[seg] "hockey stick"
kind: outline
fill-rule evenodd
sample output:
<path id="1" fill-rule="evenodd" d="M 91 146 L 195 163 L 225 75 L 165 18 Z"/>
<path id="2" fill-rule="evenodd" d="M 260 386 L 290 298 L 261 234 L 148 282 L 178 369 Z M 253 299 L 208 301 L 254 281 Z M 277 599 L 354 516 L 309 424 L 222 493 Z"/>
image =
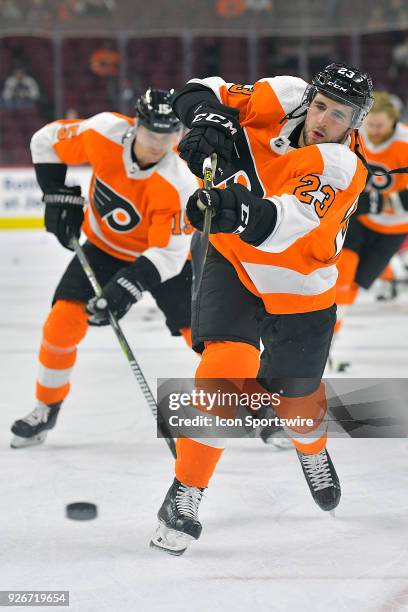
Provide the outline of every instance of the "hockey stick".
<path id="1" fill-rule="evenodd" d="M 203 230 L 201 238 L 201 264 L 197 276 L 194 280 L 193 300 L 195 300 L 198 294 L 200 288 L 205 265 L 208 250 L 210 229 L 211 227 L 211 219 L 213 215 L 213 211 L 209 208 L 204 206 L 199 200 L 197 206 L 204 212 L 204 221 Z M 204 189 L 210 189 L 213 187 L 213 181 L 217 164 L 217 155 L 214 153 L 203 161 L 203 169 Z"/>
<path id="2" fill-rule="evenodd" d="M 174 458 L 176 458 L 176 449 L 175 442 L 158 408 L 156 401 L 140 367 L 130 347 L 118 322 L 112 313 L 108 311 L 109 321 L 118 340 L 123 353 L 129 363 L 131 369 L 148 404 L 157 423 L 158 429 L 163 436 Z M 101 297 L 102 293 L 102 289 L 97 280 L 94 272 L 77 238 L 73 238 L 71 242 L 80 263 L 97 297 Z"/>

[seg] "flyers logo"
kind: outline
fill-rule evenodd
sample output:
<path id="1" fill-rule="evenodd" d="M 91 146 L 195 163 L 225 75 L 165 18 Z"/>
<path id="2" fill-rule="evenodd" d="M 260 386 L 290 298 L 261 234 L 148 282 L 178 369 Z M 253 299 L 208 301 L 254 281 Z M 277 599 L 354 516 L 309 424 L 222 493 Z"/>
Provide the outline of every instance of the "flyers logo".
<path id="1" fill-rule="evenodd" d="M 110 229 L 117 232 L 128 232 L 134 229 L 141 221 L 141 217 L 131 202 L 115 192 L 107 185 L 97 178 L 95 178 L 93 197 L 95 207 L 101 218 L 106 222 Z"/>
<path id="2" fill-rule="evenodd" d="M 313 205 L 318 216 L 321 218 L 325 215 L 335 199 L 335 191 L 329 184 L 321 185 L 320 178 L 316 175 L 310 174 L 300 178 L 300 184 L 295 189 L 293 193 L 301 202 L 309 205 Z"/>
<path id="3" fill-rule="evenodd" d="M 366 184 L 381 192 L 386 190 L 395 184 L 395 179 L 393 175 L 386 174 L 382 174 L 377 176 L 373 174 L 368 177 Z M 371 173 L 379 172 L 384 173 L 390 170 L 384 165 L 378 164 L 374 164 L 370 162 L 369 165 Z"/>
<path id="4" fill-rule="evenodd" d="M 247 84 L 234 84 L 227 90 L 231 93 L 236 94 L 246 95 L 250 96 L 253 92 L 254 90 L 253 85 Z"/>

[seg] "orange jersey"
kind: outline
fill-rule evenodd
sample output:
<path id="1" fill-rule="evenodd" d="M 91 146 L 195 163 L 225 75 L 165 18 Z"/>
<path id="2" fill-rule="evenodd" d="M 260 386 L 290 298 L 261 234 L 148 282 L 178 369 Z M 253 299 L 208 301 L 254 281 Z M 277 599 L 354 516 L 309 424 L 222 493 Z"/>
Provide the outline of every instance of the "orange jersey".
<path id="1" fill-rule="evenodd" d="M 365 226 L 379 233 L 391 234 L 408 233 L 408 210 L 404 209 L 399 192 L 403 192 L 408 189 L 408 174 L 392 174 L 394 175 L 374 176 L 370 177 L 369 186 L 379 191 L 387 200 L 381 213 L 360 215 L 358 220 Z M 379 145 L 375 145 L 370 142 L 363 127 L 361 131 L 363 137 L 366 157 L 367 161 L 374 171 L 387 170 L 407 166 L 408 152 L 408 126 L 398 122 L 392 136 L 385 142 Z"/>
<path id="2" fill-rule="evenodd" d="M 358 196 L 364 188 L 367 172 L 362 163 L 353 152 L 354 136 L 345 145 L 331 143 L 295 148 L 306 114 L 298 111 L 293 118 L 282 120 L 286 114 L 300 105 L 307 84 L 303 80 L 293 77 L 278 77 L 262 80 L 250 86 L 228 84 L 218 77 L 195 81 L 210 88 L 222 103 L 239 108 L 242 131 L 235 144 L 236 151 L 231 168 L 225 172 L 228 177 L 224 184 L 228 185 L 232 181 L 243 183 L 259 196 L 270 199 L 277 206 L 277 223 L 271 235 L 260 245 L 256 247 L 247 244 L 236 235 L 218 234 L 211 237 L 212 244 L 233 264 L 242 283 L 253 293 L 262 299 L 268 312 L 278 314 L 306 312 L 326 308 L 334 303 L 337 274 L 336 263 L 344 241 L 349 218 L 356 208 Z"/>
<path id="3" fill-rule="evenodd" d="M 89 164 L 93 172 L 89 190 L 89 204 L 86 209 L 83 230 L 90 241 L 102 250 L 117 258 L 132 262 L 141 254 L 150 259 L 159 271 L 162 282 L 179 273 L 187 257 L 192 230 L 185 216 L 185 206 L 189 196 L 198 188 L 198 181 L 190 172 L 184 162 L 172 151 L 167 154 L 154 166 L 143 170 L 133 161 L 131 151 L 134 142 L 133 119 L 116 113 L 104 112 L 85 120 L 61 120 L 48 124 L 34 134 L 31 143 L 33 163 Z"/>

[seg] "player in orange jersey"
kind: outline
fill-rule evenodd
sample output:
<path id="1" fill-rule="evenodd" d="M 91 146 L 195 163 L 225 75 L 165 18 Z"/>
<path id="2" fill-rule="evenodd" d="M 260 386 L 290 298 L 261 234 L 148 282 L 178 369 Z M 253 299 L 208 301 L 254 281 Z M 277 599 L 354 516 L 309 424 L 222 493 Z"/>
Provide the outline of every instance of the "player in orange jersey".
<path id="1" fill-rule="evenodd" d="M 339 273 L 336 300 L 338 307 L 338 320 L 336 326 L 336 335 L 340 328 L 342 319 L 347 309 L 355 300 L 360 288 L 368 289 L 384 270 L 394 254 L 398 252 L 408 233 L 408 174 L 372 174 L 368 179 L 365 191 L 360 196 L 357 211 L 350 223 L 341 257 L 338 264 Z M 399 113 L 388 92 L 374 92 L 374 105 L 365 120 L 361 132 L 363 138 L 366 157 L 372 172 L 387 172 L 395 168 L 406 166 L 408 155 L 408 126 L 398 121 Z M 344 371 L 350 364 L 335 357 L 335 350 L 331 352 L 330 364 L 335 371 Z"/>
<path id="2" fill-rule="evenodd" d="M 31 144 L 32 155 L 38 181 L 44 193 L 46 229 L 55 234 L 62 246 L 69 248 L 72 237 L 79 237 L 82 228 L 88 239 L 83 248 L 103 290 L 102 299 L 93 298 L 93 290 L 76 256 L 71 261 L 54 294 L 52 309 L 45 323 L 39 357 L 39 369 L 36 394 L 38 404 L 31 413 L 13 424 L 13 448 L 44 442 L 48 429 L 54 427 L 61 404 L 69 392 L 71 372 L 76 360 L 77 347 L 87 332 L 88 325 L 108 325 L 108 307 L 118 320 L 142 297 L 144 291 L 149 291 L 166 317 L 166 323 L 172 335 L 183 335 L 189 342 L 191 323 L 191 266 L 188 257 L 192 228 L 185 217 L 185 207 L 188 197 L 198 186 L 197 180 L 173 150 L 179 140 L 182 126 L 171 107 L 173 91 L 149 89 L 136 103 L 136 119 L 109 112 L 102 113 L 85 120 L 61 120 L 47 125 L 34 134 Z M 89 191 L 89 204 L 84 212 L 80 187 L 65 187 L 66 165 L 87 163 L 92 167 L 93 173 Z"/>
<path id="3" fill-rule="evenodd" d="M 337 276 L 336 262 L 342 247 L 349 218 L 355 209 L 358 196 L 365 186 L 367 171 L 355 151 L 358 144 L 358 129 L 372 104 L 370 76 L 344 64 L 331 64 L 315 76 L 310 85 L 299 78 L 282 76 L 263 79 L 252 85 L 229 84 L 217 77 L 190 81 L 175 99 L 173 107 L 180 118 L 191 130 L 179 145 L 180 153 L 194 173 L 200 175 L 204 158 L 216 152 L 218 159 L 217 188 L 197 191 L 189 200 L 186 213 L 194 227 L 203 229 L 203 207 L 212 210 L 211 242 L 197 299 L 193 304 L 193 347 L 203 354 L 196 373 L 197 379 L 224 378 L 257 378 L 263 389 L 281 394 L 281 405 L 275 410 L 281 417 L 309 413 L 313 418 L 313 427 L 286 429 L 294 444 L 313 498 L 323 510 L 332 510 L 340 501 L 340 483 L 325 446 L 327 434 L 325 394 L 321 379 L 325 366 L 336 318 L 335 287 Z M 174 554 L 180 554 L 202 533 L 197 508 L 223 450 L 216 439 L 180 438 L 177 442 L 176 477 L 158 513 L 159 526 L 151 544 Z M 260 338 L 264 347 L 259 365 Z"/>

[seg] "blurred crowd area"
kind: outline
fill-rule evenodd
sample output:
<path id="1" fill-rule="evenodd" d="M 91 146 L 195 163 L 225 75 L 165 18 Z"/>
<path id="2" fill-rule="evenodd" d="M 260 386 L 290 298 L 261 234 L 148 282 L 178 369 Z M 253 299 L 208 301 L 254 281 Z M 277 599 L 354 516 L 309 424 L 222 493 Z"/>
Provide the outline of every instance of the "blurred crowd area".
<path id="1" fill-rule="evenodd" d="M 132 30 L 138 33 L 146 31 L 171 29 L 180 31 L 181 27 L 188 28 L 196 33 L 205 31 L 219 34 L 226 29 L 243 29 L 250 24 L 257 29 L 295 34 L 306 30 L 308 34 L 334 31 L 346 33 L 348 29 L 356 27 L 361 32 L 408 27 L 408 5 L 406 0 L 290 0 L 194 0 L 179 0 L 172 2 L 165 0 L 152 0 L 148 3 L 143 0 L 0 0 L 0 30 L 14 29 L 16 25 L 33 29 L 59 29 L 63 31 L 83 31 L 90 27 L 111 30 Z"/>
<path id="2" fill-rule="evenodd" d="M 41 24 L 59 23 L 63 26 L 68 21 L 90 17 L 94 17 L 102 19 L 116 13 L 118 8 L 115 0 L 4 0 L 0 0 L 0 16 L 3 22 L 2 27 L 21 25 L 25 22 Z"/>
<path id="3" fill-rule="evenodd" d="M 0 25 L 0 165 L 25 165 L 30 163 L 29 142 L 32 134 L 44 124 L 57 118 L 85 118 L 107 109 L 133 116 L 135 99 L 149 87 L 180 89 L 189 78 L 219 75 L 230 82 L 250 83 L 262 77 L 283 74 L 300 76 L 307 80 L 318 70 L 332 61 L 345 61 L 368 71 L 372 75 L 376 90 L 387 90 L 395 95 L 405 121 L 408 92 L 408 24 L 406 29 L 387 29 L 383 31 L 343 33 L 329 36 L 311 35 L 295 36 L 281 32 L 277 35 L 262 35 L 253 30 L 233 35 L 196 34 L 185 30 L 173 35 L 155 32 L 141 37 L 122 29 L 109 35 L 78 35 L 60 30 L 41 35 L 5 34 Z M 111 0 L 0 0 L 0 15 L 6 22 L 30 19 L 31 13 L 67 22 L 82 18 L 112 19 L 128 7 L 128 3 Z M 213 10 L 224 10 L 223 18 L 234 21 L 235 16 L 226 12 L 249 10 L 275 15 L 282 4 L 276 0 L 243 0 L 220 3 L 213 0 Z M 397 0 L 388 0 L 388 9 L 402 14 L 408 10 L 408 5 Z M 345 8 L 335 0 L 327 0 L 324 5 L 332 16 Z M 382 18 L 379 9 L 387 5 L 374 2 L 375 14 L 366 13 L 379 23 Z M 180 4 L 194 4 L 193 0 L 180 0 Z M 309 4 L 319 5 L 320 0 L 309 0 Z"/>

